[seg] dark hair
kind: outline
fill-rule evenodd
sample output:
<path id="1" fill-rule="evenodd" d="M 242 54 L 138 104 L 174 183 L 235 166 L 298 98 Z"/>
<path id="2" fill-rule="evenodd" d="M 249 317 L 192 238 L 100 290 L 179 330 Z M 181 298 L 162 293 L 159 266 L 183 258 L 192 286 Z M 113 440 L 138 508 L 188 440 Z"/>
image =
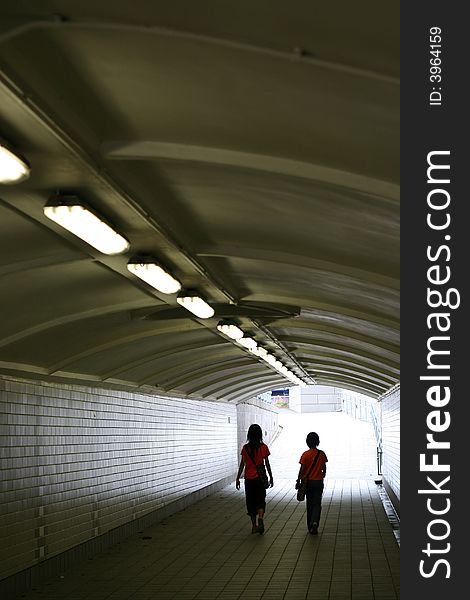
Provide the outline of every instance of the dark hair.
<path id="1" fill-rule="evenodd" d="M 310 449 L 313 448 L 317 447 L 319 445 L 320 441 L 318 434 L 315 432 L 311 432 L 307 435 L 306 442 L 306 443 Z"/>
<path id="2" fill-rule="evenodd" d="M 257 424 L 251 424 L 249 428 L 248 427 L 247 438 L 248 442 L 252 448 L 258 448 L 262 442 L 262 432 L 261 427 Z"/>

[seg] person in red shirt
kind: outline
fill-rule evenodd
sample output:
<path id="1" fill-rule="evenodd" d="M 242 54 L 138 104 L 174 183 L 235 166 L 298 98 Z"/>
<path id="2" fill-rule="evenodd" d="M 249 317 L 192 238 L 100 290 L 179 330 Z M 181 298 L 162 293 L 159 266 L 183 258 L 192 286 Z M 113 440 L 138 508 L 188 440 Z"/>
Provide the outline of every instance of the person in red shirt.
<path id="1" fill-rule="evenodd" d="M 236 489 L 240 490 L 240 478 L 244 469 L 246 507 L 252 523 L 252 533 L 264 534 L 264 518 L 266 507 L 266 490 L 260 478 L 256 466 L 265 464 L 269 477 L 269 487 L 273 487 L 273 478 L 271 468 L 268 457 L 270 453 L 268 446 L 262 441 L 262 432 L 261 427 L 257 424 L 251 424 L 247 433 L 247 442 L 243 447 L 241 451 L 241 458 L 238 473 L 236 479 Z"/>
<path id="2" fill-rule="evenodd" d="M 302 454 L 300 458 L 300 465 L 296 488 L 300 482 L 308 474 L 306 495 L 307 521 L 307 527 L 309 532 L 314 535 L 318 533 L 321 511 L 321 505 L 324 486 L 324 478 L 326 474 L 326 463 L 328 460 L 326 454 L 321 450 L 317 448 L 320 441 L 317 432 L 311 432 L 307 435 L 306 442 L 309 449 Z"/>

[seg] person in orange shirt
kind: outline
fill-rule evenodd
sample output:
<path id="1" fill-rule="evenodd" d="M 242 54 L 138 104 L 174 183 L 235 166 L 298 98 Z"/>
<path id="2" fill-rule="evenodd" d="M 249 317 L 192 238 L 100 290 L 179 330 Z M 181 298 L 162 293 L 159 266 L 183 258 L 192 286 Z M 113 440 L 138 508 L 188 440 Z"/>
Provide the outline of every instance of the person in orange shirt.
<path id="1" fill-rule="evenodd" d="M 268 458 L 270 454 L 269 447 L 262 441 L 262 432 L 261 427 L 257 424 L 251 424 L 247 433 L 247 444 L 244 445 L 241 451 L 241 458 L 238 473 L 236 479 L 236 489 L 240 490 L 240 480 L 243 470 L 245 470 L 245 493 L 247 512 L 251 519 L 252 525 L 252 533 L 264 534 L 264 518 L 266 507 L 266 490 L 260 478 L 256 466 L 265 464 L 269 477 L 269 487 L 273 487 L 273 478 L 270 464 Z M 258 522 L 255 521 L 258 516 Z"/>
<path id="2" fill-rule="evenodd" d="M 328 460 L 326 454 L 321 450 L 317 448 L 320 442 L 319 435 L 315 432 L 311 432 L 307 435 L 306 442 L 309 449 L 302 454 L 300 458 L 300 465 L 296 488 L 299 485 L 301 480 L 308 476 L 306 493 L 307 523 L 308 531 L 312 534 L 317 535 L 320 519 L 322 498 L 324 486 L 324 478 L 326 474 L 326 463 Z"/>

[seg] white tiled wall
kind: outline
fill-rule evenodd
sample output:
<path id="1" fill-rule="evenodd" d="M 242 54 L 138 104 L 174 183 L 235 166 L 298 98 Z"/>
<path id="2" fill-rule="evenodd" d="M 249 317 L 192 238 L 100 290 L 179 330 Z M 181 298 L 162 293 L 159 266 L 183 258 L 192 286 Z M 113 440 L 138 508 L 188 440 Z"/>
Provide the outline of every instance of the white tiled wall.
<path id="1" fill-rule="evenodd" d="M 343 413 L 344 412 L 355 418 L 365 421 L 372 421 L 371 408 L 373 403 L 377 402 L 374 399 L 359 393 L 348 390 L 340 390 L 340 395 Z"/>
<path id="2" fill-rule="evenodd" d="M 293 412 L 301 413 L 302 411 L 301 386 L 294 386 L 289 389 L 289 409 L 295 411 Z"/>
<path id="3" fill-rule="evenodd" d="M 289 396 L 289 408 L 299 413 L 328 412 L 339 410 L 341 409 L 340 389 L 331 386 L 313 385 L 309 385 L 304 387 L 295 387 L 290 389 Z"/>
<path id="4" fill-rule="evenodd" d="M 381 397 L 382 413 L 382 433 L 383 455 L 383 463 L 382 470 L 384 482 L 388 485 L 399 502 L 400 498 L 400 388 L 398 386 L 389 393 Z"/>
<path id="5" fill-rule="evenodd" d="M 238 452 L 236 406 L 226 403 L 155 397 L 143 394 L 31 382 L 0 377 L 0 580 L 169 504 L 236 473 Z"/>

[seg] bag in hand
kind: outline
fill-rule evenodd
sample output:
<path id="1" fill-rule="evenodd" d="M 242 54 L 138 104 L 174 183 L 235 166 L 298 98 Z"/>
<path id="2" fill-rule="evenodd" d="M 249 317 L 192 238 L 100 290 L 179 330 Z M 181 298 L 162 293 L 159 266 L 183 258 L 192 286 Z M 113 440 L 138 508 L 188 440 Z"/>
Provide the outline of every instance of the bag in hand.
<path id="1" fill-rule="evenodd" d="M 269 487 L 269 483 L 265 465 L 263 464 L 264 465 L 260 465 L 256 466 L 257 472 L 260 479 L 264 488 L 268 488 Z"/>
<path id="2" fill-rule="evenodd" d="M 307 480 L 305 479 L 298 485 L 297 490 L 297 500 L 302 502 L 305 498 L 307 486 Z"/>

